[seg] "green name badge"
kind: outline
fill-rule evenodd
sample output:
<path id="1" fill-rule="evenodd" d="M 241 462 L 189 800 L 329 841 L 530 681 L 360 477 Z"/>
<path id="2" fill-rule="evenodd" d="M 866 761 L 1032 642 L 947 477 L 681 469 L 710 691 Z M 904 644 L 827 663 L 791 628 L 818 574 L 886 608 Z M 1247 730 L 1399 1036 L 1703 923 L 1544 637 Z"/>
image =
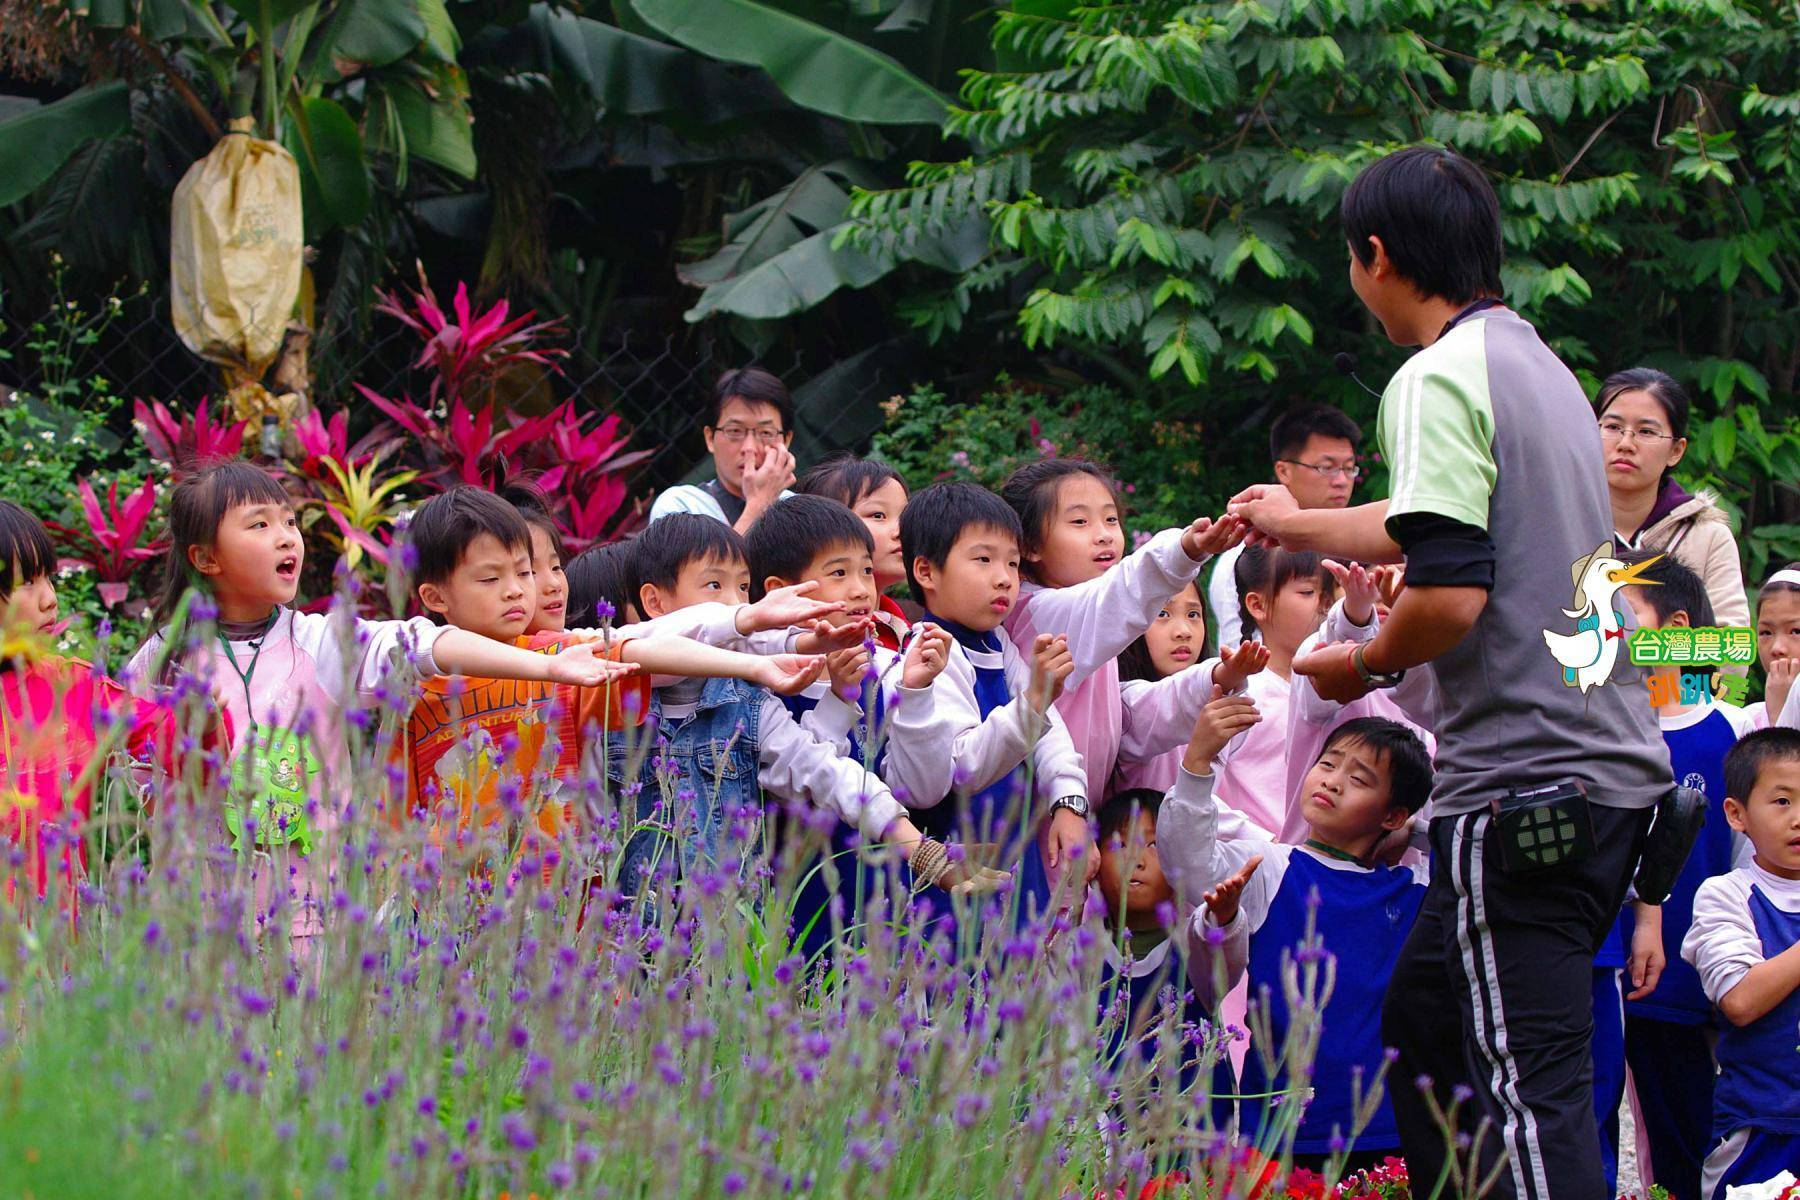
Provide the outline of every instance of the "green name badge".
<path id="1" fill-rule="evenodd" d="M 290 731 L 254 724 L 240 754 L 233 761 L 230 784 L 230 796 L 225 809 L 226 825 L 233 838 L 233 849 L 244 853 L 244 816 L 247 811 L 255 823 L 256 848 L 270 849 L 287 844 L 303 855 L 312 853 L 313 831 L 305 813 L 309 784 L 320 776 L 321 763 L 310 740 Z"/>

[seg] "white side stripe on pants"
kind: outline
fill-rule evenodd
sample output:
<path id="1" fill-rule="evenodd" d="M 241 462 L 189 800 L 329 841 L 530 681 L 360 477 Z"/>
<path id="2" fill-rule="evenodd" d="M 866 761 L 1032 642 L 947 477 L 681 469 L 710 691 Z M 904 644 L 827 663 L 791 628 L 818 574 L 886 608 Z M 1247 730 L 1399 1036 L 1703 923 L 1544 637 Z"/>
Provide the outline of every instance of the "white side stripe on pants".
<path id="1" fill-rule="evenodd" d="M 1487 814 L 1469 814 L 1469 865 L 1464 867 L 1465 822 L 1459 821 L 1454 828 L 1450 875 L 1457 895 L 1457 935 L 1465 973 L 1471 985 L 1476 1042 L 1492 1070 L 1490 1085 L 1494 1095 L 1506 1112 L 1502 1135 L 1508 1153 L 1516 1194 L 1522 1200 L 1550 1200 L 1535 1114 L 1524 1104 L 1518 1090 L 1519 1070 L 1509 1046 L 1492 937 L 1483 894 L 1483 842 L 1490 818 Z"/>

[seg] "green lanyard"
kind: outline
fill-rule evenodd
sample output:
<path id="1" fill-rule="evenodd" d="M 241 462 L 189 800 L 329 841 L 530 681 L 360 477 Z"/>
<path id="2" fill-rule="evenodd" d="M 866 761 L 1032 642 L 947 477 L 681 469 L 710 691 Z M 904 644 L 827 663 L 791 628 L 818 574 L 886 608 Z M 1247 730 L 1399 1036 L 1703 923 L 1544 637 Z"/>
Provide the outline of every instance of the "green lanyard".
<path id="1" fill-rule="evenodd" d="M 1327 845 L 1314 838 L 1310 838 L 1304 843 L 1307 848 L 1312 849 L 1328 857 L 1365 867 L 1369 865 L 1356 856 L 1338 848 Z"/>
<path id="2" fill-rule="evenodd" d="M 243 687 L 246 705 L 246 720 L 253 725 L 257 724 L 251 697 L 251 687 L 254 674 L 263 647 L 274 632 L 275 624 L 279 618 L 278 607 L 272 607 L 270 625 L 261 637 L 253 643 L 254 651 L 248 667 L 244 669 L 239 669 L 229 641 L 221 630 L 217 636 L 234 673 L 239 677 Z"/>

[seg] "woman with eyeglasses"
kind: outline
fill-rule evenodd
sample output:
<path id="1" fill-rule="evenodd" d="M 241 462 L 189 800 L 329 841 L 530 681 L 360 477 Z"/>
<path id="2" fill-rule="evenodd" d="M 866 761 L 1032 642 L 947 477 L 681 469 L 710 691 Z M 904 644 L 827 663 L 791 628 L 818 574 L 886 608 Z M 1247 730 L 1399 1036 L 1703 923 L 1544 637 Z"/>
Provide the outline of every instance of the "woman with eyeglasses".
<path id="1" fill-rule="evenodd" d="M 1688 445 L 1686 431 L 1690 402 L 1684 388 L 1671 376 L 1652 368 L 1634 368 L 1609 375 L 1597 396 L 1596 407 L 1615 528 L 1621 545 L 1668 554 L 1701 576 L 1719 626 L 1747 626 L 1751 624 L 1739 550 L 1727 517 L 1710 492 L 1688 493 L 1672 476 Z"/>

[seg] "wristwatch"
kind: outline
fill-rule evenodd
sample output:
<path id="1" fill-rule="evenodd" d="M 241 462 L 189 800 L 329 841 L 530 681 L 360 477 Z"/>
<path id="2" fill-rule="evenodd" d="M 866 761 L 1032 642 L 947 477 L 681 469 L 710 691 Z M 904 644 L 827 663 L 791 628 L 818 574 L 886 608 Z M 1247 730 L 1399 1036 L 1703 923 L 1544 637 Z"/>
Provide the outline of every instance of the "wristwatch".
<path id="1" fill-rule="evenodd" d="M 1377 673 L 1368 668 L 1364 659 L 1365 644 L 1358 644 L 1351 654 L 1351 663 L 1361 680 L 1372 689 L 1382 689 L 1394 687 L 1402 681 L 1405 675 L 1405 670 L 1387 673 Z"/>
<path id="2" fill-rule="evenodd" d="M 1049 806 L 1052 812 L 1058 809 L 1067 809 L 1085 820 L 1090 816 L 1090 806 L 1085 796 L 1077 794 L 1073 794 L 1056 798 Z"/>

